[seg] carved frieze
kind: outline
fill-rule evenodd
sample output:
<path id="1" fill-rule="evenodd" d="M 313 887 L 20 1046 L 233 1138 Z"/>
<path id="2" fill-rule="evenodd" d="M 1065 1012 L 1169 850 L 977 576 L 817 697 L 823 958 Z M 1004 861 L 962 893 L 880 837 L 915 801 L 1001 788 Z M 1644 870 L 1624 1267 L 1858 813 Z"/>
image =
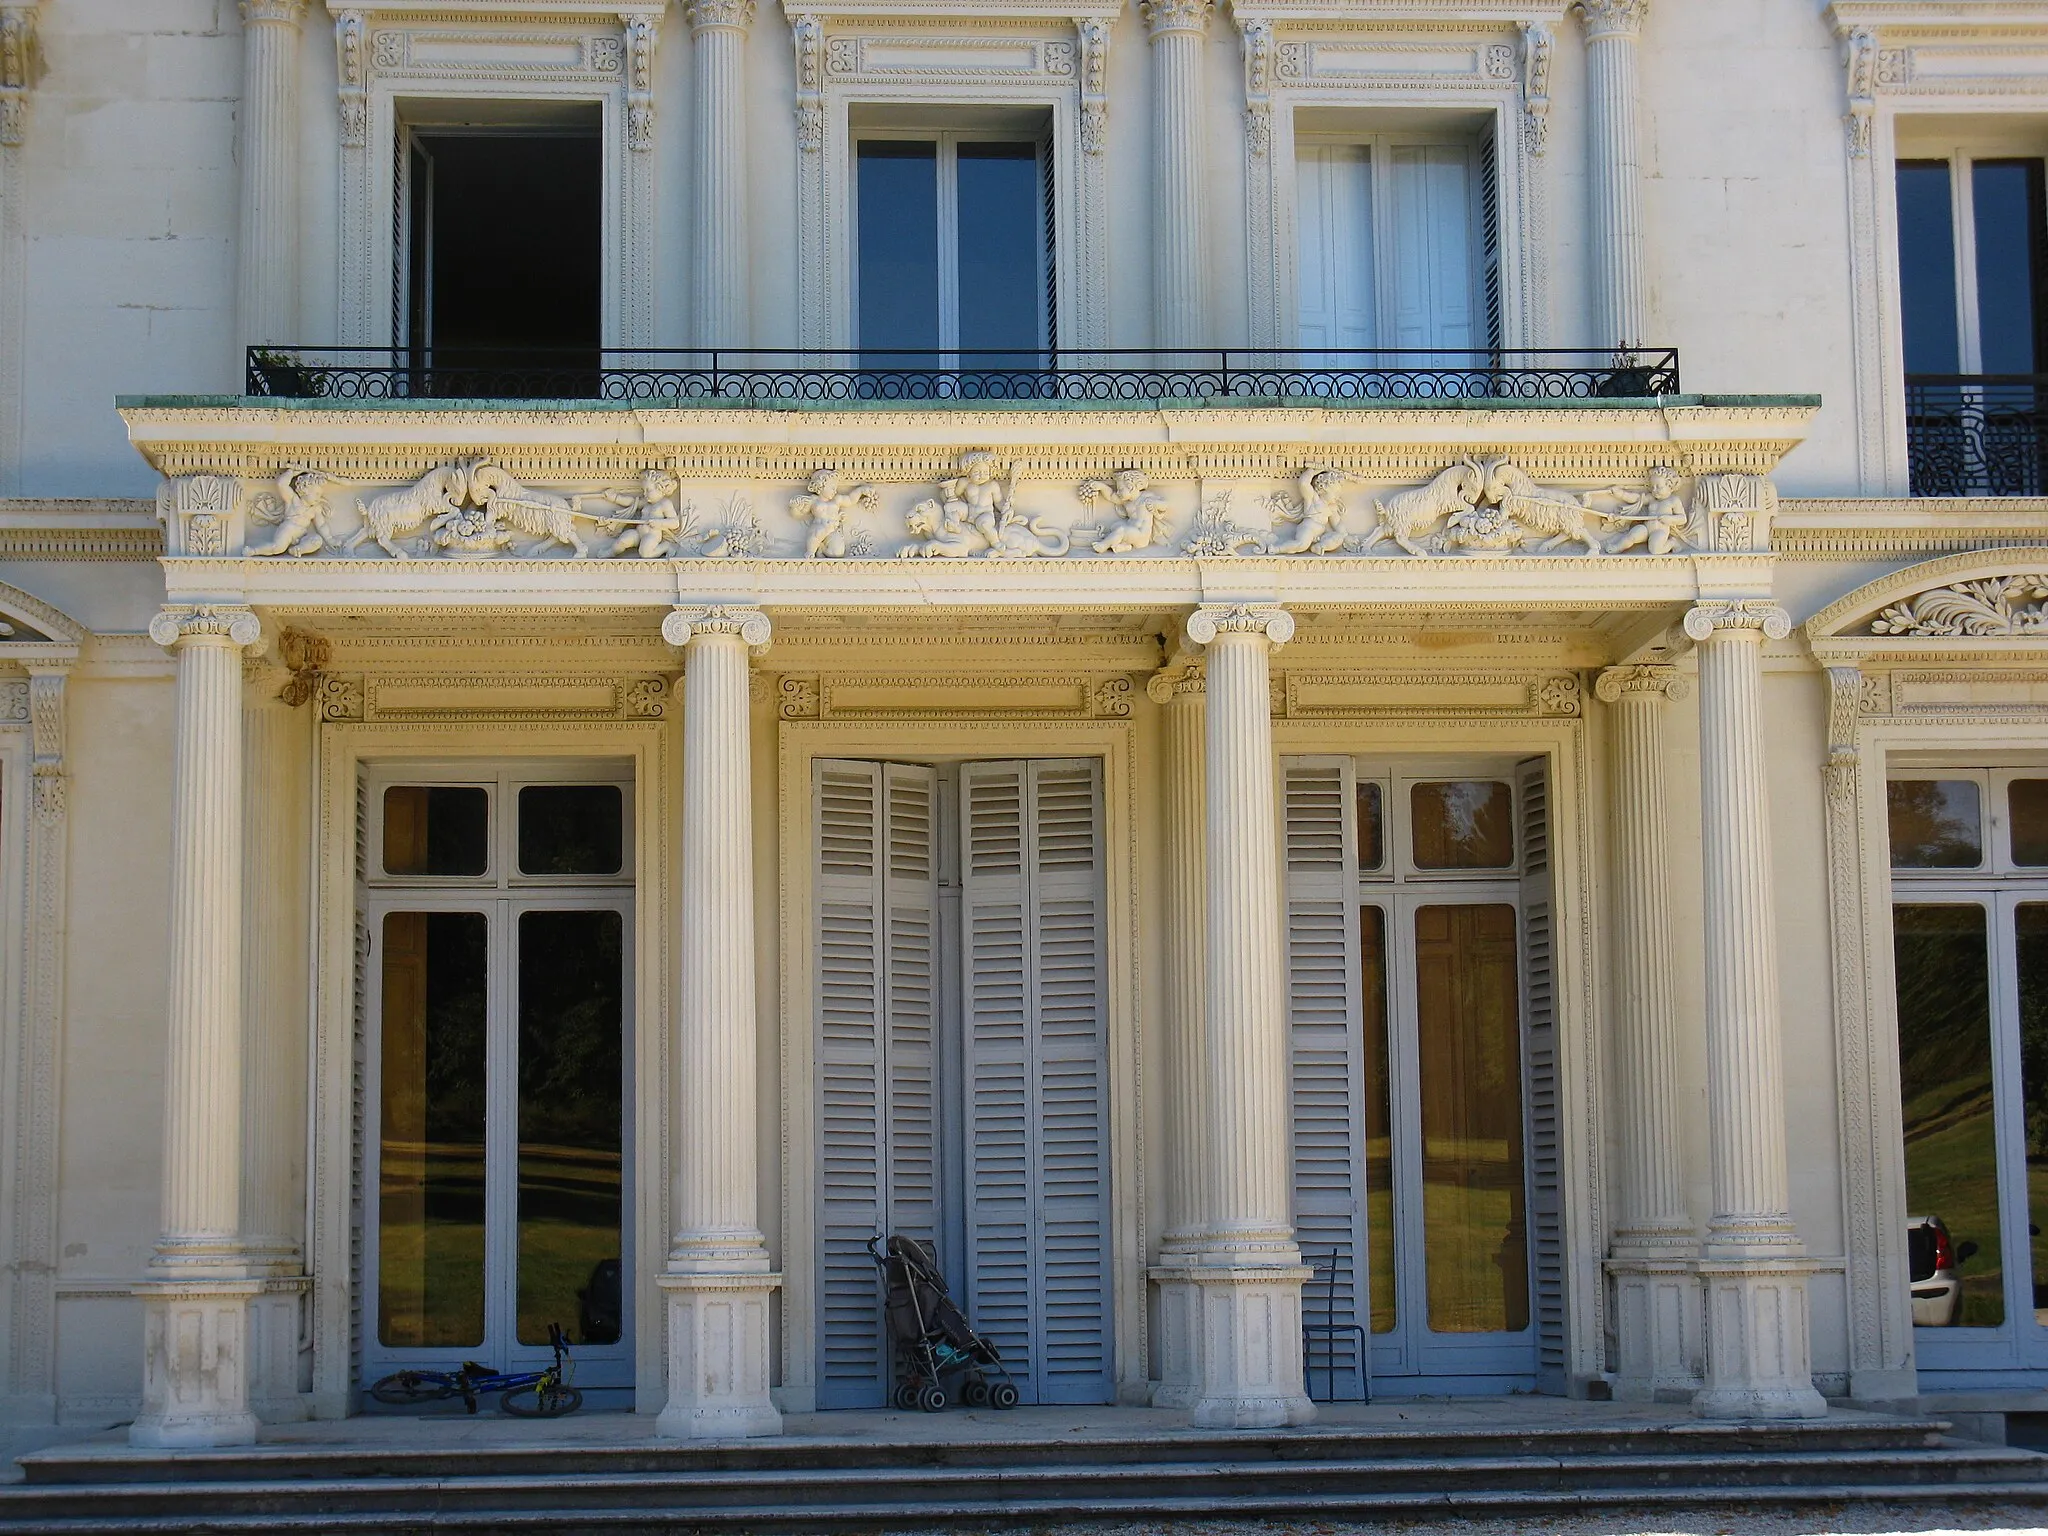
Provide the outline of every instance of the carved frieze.
<path id="1" fill-rule="evenodd" d="M 629 720 L 660 719 L 666 714 L 670 683 L 664 676 L 640 676 L 493 674 L 469 676 L 407 676 L 320 676 L 311 691 L 320 719 L 327 722 L 417 722 Z"/>
<path id="2" fill-rule="evenodd" d="M 2025 574 L 1973 580 L 1940 587 L 1888 606 L 1869 622 L 1868 634 L 1917 638 L 2002 637 L 2048 634 L 2048 575 Z"/>

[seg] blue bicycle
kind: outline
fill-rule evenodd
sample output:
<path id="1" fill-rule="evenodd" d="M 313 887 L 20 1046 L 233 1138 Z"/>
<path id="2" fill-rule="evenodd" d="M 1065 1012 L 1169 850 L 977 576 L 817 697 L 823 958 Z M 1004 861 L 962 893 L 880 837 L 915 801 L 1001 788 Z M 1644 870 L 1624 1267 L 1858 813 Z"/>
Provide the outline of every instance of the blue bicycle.
<path id="1" fill-rule="evenodd" d="M 472 1360 L 453 1372 L 412 1369 L 401 1370 L 376 1381 L 369 1389 L 374 1401 L 391 1406 L 416 1406 L 460 1396 L 469 1414 L 477 1413 L 479 1396 L 501 1392 L 500 1409 L 510 1416 L 549 1419 L 573 1413 L 582 1405 L 582 1393 L 570 1384 L 573 1366 L 565 1336 L 557 1324 L 548 1325 L 554 1356 L 553 1364 L 541 1371 L 508 1373 L 495 1371 Z"/>

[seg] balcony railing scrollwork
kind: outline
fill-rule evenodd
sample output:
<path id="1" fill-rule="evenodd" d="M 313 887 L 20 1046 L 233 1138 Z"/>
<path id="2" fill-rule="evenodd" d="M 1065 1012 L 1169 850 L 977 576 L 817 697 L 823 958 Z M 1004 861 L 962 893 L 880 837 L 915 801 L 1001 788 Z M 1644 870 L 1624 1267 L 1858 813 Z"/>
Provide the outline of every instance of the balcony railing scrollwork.
<path id="1" fill-rule="evenodd" d="M 2048 493 L 2048 374 L 1977 375 L 1909 374 L 1906 378 L 1907 435 L 1911 493 L 1915 496 L 2040 496 Z"/>
<path id="2" fill-rule="evenodd" d="M 1129 404 L 1178 403 L 1497 401 L 1559 402 L 1670 396 L 1680 391 L 1676 350 L 1344 350 L 1050 350 L 1038 353 L 994 352 L 616 349 L 563 351 L 342 347 L 257 347 L 247 354 L 246 391 L 250 396 L 322 399 L 503 399 L 782 406 L 888 403 L 1020 402 Z"/>

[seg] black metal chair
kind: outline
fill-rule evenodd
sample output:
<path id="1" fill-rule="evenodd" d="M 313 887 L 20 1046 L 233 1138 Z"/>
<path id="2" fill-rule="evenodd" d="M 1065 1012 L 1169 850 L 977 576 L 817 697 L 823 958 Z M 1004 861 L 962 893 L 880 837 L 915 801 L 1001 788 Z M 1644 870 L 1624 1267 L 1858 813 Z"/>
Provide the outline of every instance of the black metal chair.
<path id="1" fill-rule="evenodd" d="M 1370 1401 L 1369 1337 L 1365 1326 L 1358 1322 L 1340 1323 L 1336 1321 L 1337 1284 L 1344 1250 L 1332 1247 L 1326 1264 L 1309 1263 L 1313 1275 L 1324 1282 L 1324 1318 L 1321 1323 L 1303 1322 L 1305 1386 L 1312 1401 Z M 1336 1396 L 1335 1379 L 1338 1372 L 1338 1344 L 1347 1335 L 1354 1346 L 1354 1370 L 1359 1388 L 1357 1397 L 1340 1399 Z M 1317 1399 L 1313 1385 L 1315 1343 L 1321 1340 L 1326 1394 Z"/>

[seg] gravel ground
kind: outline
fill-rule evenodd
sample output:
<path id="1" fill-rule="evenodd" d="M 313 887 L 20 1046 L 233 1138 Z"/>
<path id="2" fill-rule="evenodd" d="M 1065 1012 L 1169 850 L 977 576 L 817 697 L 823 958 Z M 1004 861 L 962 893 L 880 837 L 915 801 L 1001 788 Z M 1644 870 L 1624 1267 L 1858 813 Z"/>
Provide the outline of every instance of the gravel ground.
<path id="1" fill-rule="evenodd" d="M 1381 1523 L 1218 1521 L 1110 1524 L 1029 1528 L 1029 1536 L 1390 1536 L 1656 1536 L 1880 1536 L 1948 1536 L 1952 1533 L 1995 1533 L 1999 1536 L 2048 1536 L 2048 1510 L 2038 1505 L 1863 1505 L 1828 1514 L 1753 1509 L 1732 1505 L 1631 1521 L 1627 1516 L 1587 1516 L 1391 1521 Z M 976 1534 L 980 1536 L 1026 1536 L 1027 1527 Z M 931 1532 L 906 1530 L 890 1536 L 931 1536 Z"/>

